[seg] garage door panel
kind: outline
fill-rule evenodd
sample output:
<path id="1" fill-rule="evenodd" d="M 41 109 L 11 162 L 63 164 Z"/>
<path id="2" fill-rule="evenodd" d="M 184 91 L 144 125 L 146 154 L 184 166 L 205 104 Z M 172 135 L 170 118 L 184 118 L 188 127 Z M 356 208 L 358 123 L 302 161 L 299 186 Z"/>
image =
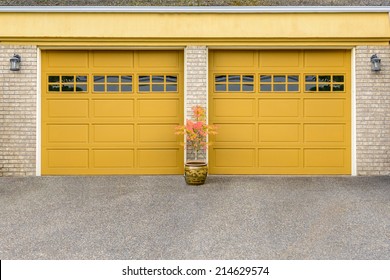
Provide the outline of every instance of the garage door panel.
<path id="1" fill-rule="evenodd" d="M 345 55 L 345 51 L 339 51 L 325 52 L 321 50 L 316 51 L 314 50 L 309 50 L 304 53 L 304 67 L 308 68 L 310 67 L 314 67 L 317 69 L 323 67 L 332 67 L 330 68 L 344 67 L 346 62 Z"/>
<path id="2" fill-rule="evenodd" d="M 103 99 L 101 100 L 92 100 L 93 113 L 92 117 L 101 118 L 130 118 L 134 117 L 134 101 L 129 99 L 125 99 L 111 100 Z"/>
<path id="3" fill-rule="evenodd" d="M 274 124 L 259 124 L 259 142 L 300 142 L 300 124 L 278 124 L 272 123 Z"/>
<path id="4" fill-rule="evenodd" d="M 93 124 L 93 142 L 98 143 L 134 143 L 134 125 L 130 124 Z"/>
<path id="5" fill-rule="evenodd" d="M 239 68 L 246 67 L 251 68 L 256 66 L 256 60 L 255 62 L 256 52 L 254 51 L 231 51 L 228 50 L 224 51 L 220 51 L 215 53 L 213 57 L 213 66 L 216 68 L 226 68 L 224 67 L 233 68 Z"/>
<path id="6" fill-rule="evenodd" d="M 291 168 L 295 168 L 299 167 L 301 162 L 300 157 L 300 149 L 259 149 L 259 167 L 267 167 L 284 168 L 286 167 Z"/>
<path id="7" fill-rule="evenodd" d="M 263 51 L 259 53 L 259 66 L 268 70 L 270 68 L 276 68 L 280 69 L 280 67 L 283 67 L 284 69 L 289 68 L 299 67 L 300 61 L 300 56 L 301 52 L 299 51 L 290 51 L 281 50 L 277 51 Z"/>
<path id="8" fill-rule="evenodd" d="M 157 142 L 164 143 L 176 143 L 177 141 L 177 136 L 173 134 L 175 127 L 179 124 L 143 124 L 138 126 L 139 140 L 140 143 L 153 143 Z"/>
<path id="9" fill-rule="evenodd" d="M 238 99 L 214 99 L 214 117 L 217 118 L 241 118 L 239 119 L 246 118 L 251 118 L 255 117 L 255 99 Z"/>
<path id="10" fill-rule="evenodd" d="M 341 118 L 345 117 L 345 99 L 304 99 L 304 117 L 315 117 L 330 118 Z"/>
<path id="11" fill-rule="evenodd" d="M 89 128 L 88 124 L 48 124 L 47 129 L 47 133 L 48 137 L 47 142 L 50 144 L 59 144 L 80 143 L 88 143 L 89 139 Z"/>
<path id="12" fill-rule="evenodd" d="M 48 65 L 46 65 L 52 69 L 61 68 L 73 69 L 88 68 L 88 62 L 89 64 L 88 56 L 88 52 L 86 51 L 75 51 L 71 53 L 66 51 L 59 51 L 55 52 L 49 52 L 47 55 L 47 59 Z"/>
<path id="13" fill-rule="evenodd" d="M 175 99 L 168 100 L 164 99 L 146 99 L 144 100 L 138 100 L 139 117 L 144 118 L 176 118 L 180 116 L 180 104 L 179 100 Z"/>
<path id="14" fill-rule="evenodd" d="M 232 143 L 247 142 L 251 143 L 255 141 L 255 124 L 249 124 L 244 123 L 233 124 L 218 123 L 214 124 L 218 127 L 218 133 L 215 137 L 215 143 Z M 241 133 L 237 133 L 238 130 Z"/>
<path id="15" fill-rule="evenodd" d="M 299 101 L 298 99 L 261 99 L 257 102 L 259 102 L 259 108 L 258 113 L 259 117 L 270 118 L 270 117 L 283 118 L 287 117 L 289 118 L 294 117 L 298 118 L 300 114 L 299 115 L 300 110 Z"/>
<path id="16" fill-rule="evenodd" d="M 95 68 L 104 68 L 102 69 L 112 68 L 116 69 L 121 68 L 125 68 L 127 72 L 128 70 L 134 68 L 134 52 L 130 51 L 114 51 L 116 52 L 108 51 L 95 51 L 91 54 L 92 58 L 92 67 Z"/>
<path id="17" fill-rule="evenodd" d="M 120 149 L 116 150 L 110 149 L 97 149 L 92 151 L 92 167 L 95 168 L 134 168 L 134 150 L 130 149 Z"/>
<path id="18" fill-rule="evenodd" d="M 47 100 L 47 106 L 48 110 L 47 113 L 47 117 L 52 118 L 87 118 L 89 113 L 88 106 L 88 100 L 73 99 L 63 100 L 58 99 L 56 100 Z"/>
<path id="19" fill-rule="evenodd" d="M 316 149 L 304 149 L 304 167 L 330 167 L 337 168 L 345 166 L 345 149 L 323 149 L 320 148 Z"/>
<path id="20" fill-rule="evenodd" d="M 179 149 L 139 149 L 138 152 L 138 160 L 140 168 L 177 168 L 182 161 L 180 160 L 181 154 Z"/>
<path id="21" fill-rule="evenodd" d="M 54 150 L 48 149 L 46 159 L 47 157 L 47 166 L 50 168 L 88 168 L 89 160 L 89 149 L 79 150 L 64 149 L 66 150 L 58 149 L 52 149 Z"/>
<path id="22" fill-rule="evenodd" d="M 346 124 L 304 124 L 304 142 L 326 142 L 345 143 L 346 139 Z"/>
<path id="23" fill-rule="evenodd" d="M 142 68 L 146 68 L 150 69 L 157 68 L 169 69 L 171 68 L 176 69 L 180 67 L 179 62 L 180 64 L 180 53 L 176 51 L 167 51 L 163 53 L 159 51 L 139 51 L 138 60 L 139 58 L 139 67 Z"/>
<path id="24" fill-rule="evenodd" d="M 235 168 L 246 167 L 255 167 L 255 160 L 256 156 L 255 153 L 255 149 L 247 149 L 223 148 L 214 149 L 215 156 L 214 157 L 215 161 L 214 166 L 217 167 L 231 167 Z"/>

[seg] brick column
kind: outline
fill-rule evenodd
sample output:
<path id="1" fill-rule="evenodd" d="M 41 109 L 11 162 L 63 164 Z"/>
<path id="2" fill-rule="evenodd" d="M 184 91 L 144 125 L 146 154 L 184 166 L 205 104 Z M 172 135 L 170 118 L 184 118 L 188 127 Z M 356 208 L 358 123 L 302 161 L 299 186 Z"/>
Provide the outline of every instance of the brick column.
<path id="1" fill-rule="evenodd" d="M 37 48 L 34 46 L 22 46 L 0 45 L 0 176 L 34 176 L 36 169 L 36 104 L 37 70 Z M 21 65 L 21 70 L 16 72 L 9 71 L 10 65 L 9 61 L 14 53 L 20 55 L 22 60 Z"/>
<path id="2" fill-rule="evenodd" d="M 357 171 L 358 175 L 386 175 L 390 174 L 390 50 L 389 46 L 363 46 L 356 48 L 356 129 L 357 161 Z M 382 69 L 379 73 L 371 71 L 370 56 L 376 53 L 382 60 Z"/>
<path id="3" fill-rule="evenodd" d="M 206 46 L 188 46 L 185 50 L 185 89 L 185 108 L 186 118 L 193 118 L 191 108 L 196 105 L 199 105 L 203 107 L 207 110 L 208 90 L 207 80 L 208 70 L 208 50 Z M 187 150 L 187 159 L 192 159 L 192 151 Z M 202 157 L 205 158 L 205 154 L 203 152 Z"/>

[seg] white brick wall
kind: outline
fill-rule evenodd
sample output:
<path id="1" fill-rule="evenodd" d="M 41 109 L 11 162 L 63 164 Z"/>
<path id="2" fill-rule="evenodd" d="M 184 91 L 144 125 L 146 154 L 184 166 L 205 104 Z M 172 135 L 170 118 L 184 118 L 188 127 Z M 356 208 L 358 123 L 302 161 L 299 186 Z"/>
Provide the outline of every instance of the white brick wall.
<path id="1" fill-rule="evenodd" d="M 206 46 L 188 46 L 185 50 L 185 72 L 186 76 L 185 83 L 186 88 L 185 105 L 186 118 L 190 119 L 193 118 L 191 108 L 196 105 L 200 105 L 207 109 L 208 89 L 207 85 L 208 65 L 208 50 Z M 193 159 L 192 151 L 188 149 L 187 152 L 187 159 L 189 160 Z M 202 153 L 201 157 L 205 158 L 205 153 Z"/>
<path id="2" fill-rule="evenodd" d="M 358 175 L 386 175 L 390 174 L 390 50 L 389 46 L 365 46 L 356 48 L 356 117 L 357 171 Z M 376 53 L 382 60 L 382 69 L 379 73 L 371 71 L 370 56 Z"/>
<path id="3" fill-rule="evenodd" d="M 22 46 L 0 45 L 0 176 L 31 176 L 35 175 L 36 158 L 36 91 L 37 69 L 37 50 L 35 46 Z M 20 71 L 14 72 L 9 70 L 10 65 L 9 60 L 14 54 L 20 54 L 22 61 Z"/>
<path id="4" fill-rule="evenodd" d="M 186 66 L 185 64 L 186 82 L 186 112 L 188 117 L 191 117 L 191 107 L 196 105 L 207 106 L 207 75 L 208 71 L 207 66 L 207 55 L 208 51 L 206 46 L 188 46 L 185 51 L 185 58 Z"/>

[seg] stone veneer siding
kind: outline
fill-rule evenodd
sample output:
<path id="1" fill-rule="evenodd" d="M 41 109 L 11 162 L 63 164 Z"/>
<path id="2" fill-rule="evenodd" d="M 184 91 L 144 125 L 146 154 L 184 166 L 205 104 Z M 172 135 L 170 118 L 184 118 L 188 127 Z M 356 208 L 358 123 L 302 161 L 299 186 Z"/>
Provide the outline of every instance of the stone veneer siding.
<path id="1" fill-rule="evenodd" d="M 34 176 L 36 173 L 36 94 L 37 72 L 37 48 L 34 46 L 22 46 L 0 45 L 0 176 Z M 21 70 L 16 72 L 10 71 L 10 59 L 14 53 L 20 55 L 22 60 L 21 65 Z"/>
<path id="2" fill-rule="evenodd" d="M 185 50 L 185 84 L 186 88 L 185 99 L 185 108 L 186 118 L 191 119 L 193 116 L 191 109 L 194 105 L 199 105 L 207 109 L 208 91 L 207 79 L 208 71 L 208 50 L 206 46 L 188 46 Z M 191 150 L 187 149 L 187 159 L 192 159 L 193 154 Z M 202 153 L 201 157 L 205 158 L 205 153 Z"/>
<path id="3" fill-rule="evenodd" d="M 390 46 L 362 46 L 356 48 L 356 135 L 357 157 L 357 175 L 390 175 Z M 382 70 L 378 72 L 371 71 L 370 56 L 376 54 L 382 59 Z"/>

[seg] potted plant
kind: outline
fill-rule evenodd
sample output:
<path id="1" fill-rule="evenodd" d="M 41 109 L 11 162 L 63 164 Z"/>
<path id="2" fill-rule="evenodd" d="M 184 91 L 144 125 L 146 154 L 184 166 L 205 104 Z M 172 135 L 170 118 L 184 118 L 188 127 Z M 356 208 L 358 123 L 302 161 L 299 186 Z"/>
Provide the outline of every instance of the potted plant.
<path id="1" fill-rule="evenodd" d="M 210 144 L 208 136 L 216 134 L 216 126 L 206 124 L 206 116 L 205 109 L 198 105 L 192 107 L 193 116 L 193 120 L 187 119 L 185 125 L 176 127 L 176 135 L 184 135 L 186 143 L 185 147 L 188 152 L 187 155 L 191 155 L 191 159 L 186 161 L 185 166 L 185 179 L 187 184 L 192 185 L 199 185 L 204 184 L 207 176 L 208 170 L 206 159 L 206 154 L 207 148 Z"/>

